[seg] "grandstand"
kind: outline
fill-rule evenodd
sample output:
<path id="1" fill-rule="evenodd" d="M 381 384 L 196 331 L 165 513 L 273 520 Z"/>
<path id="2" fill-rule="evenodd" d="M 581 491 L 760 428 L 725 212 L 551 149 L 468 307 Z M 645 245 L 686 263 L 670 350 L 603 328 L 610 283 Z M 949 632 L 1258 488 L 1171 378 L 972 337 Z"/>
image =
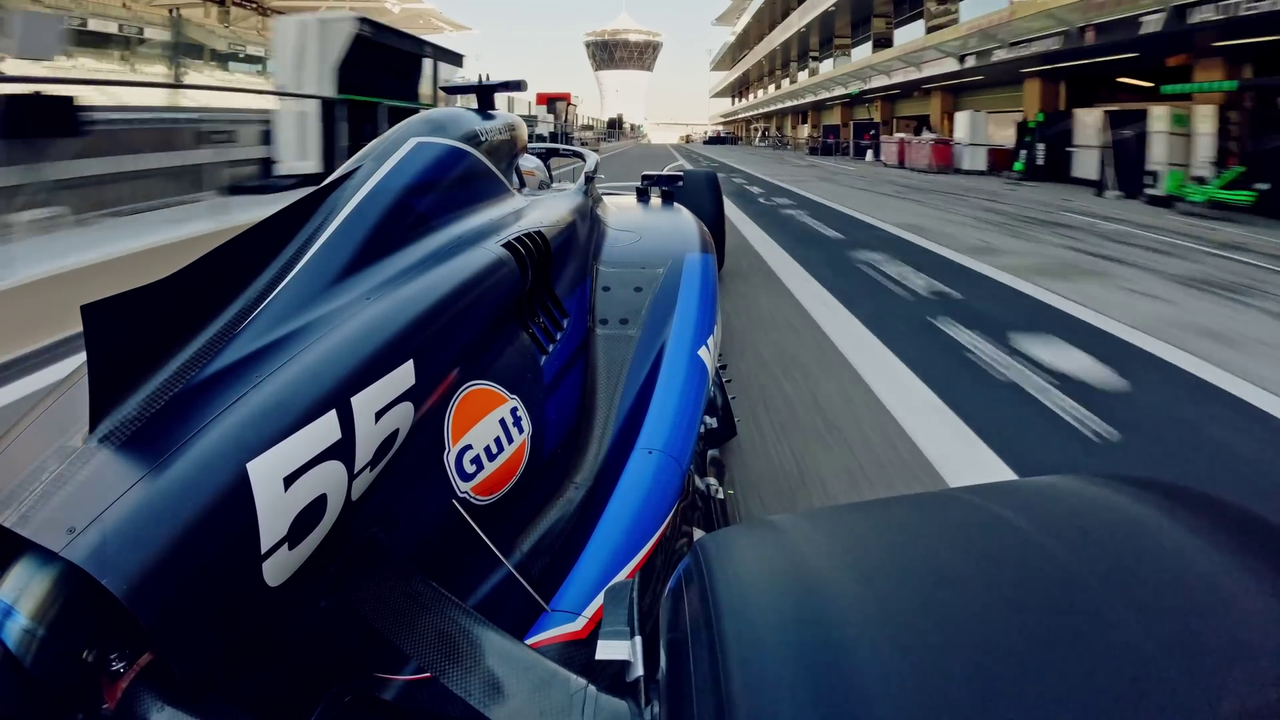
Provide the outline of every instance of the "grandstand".
<path id="1" fill-rule="evenodd" d="M 63 15 L 66 28 L 61 47 L 42 60 L 0 56 L 0 74 L 11 75 L 170 82 L 227 87 L 233 89 L 273 89 L 270 47 L 271 18 L 284 13 L 351 10 L 415 35 L 451 34 L 472 31 L 425 3 L 356 1 L 339 3 L 326 0 L 229 0 L 225 6 L 202 0 L 143 0 L 126 7 L 96 0 L 11 0 L 5 4 L 7 12 L 30 11 Z M 74 95 L 81 106 L 234 108 L 268 110 L 278 108 L 279 100 L 271 96 L 199 90 L 60 85 L 56 90 L 38 84 L 0 84 L 0 93 L 54 92 Z M 422 80 L 423 102 L 432 102 L 434 79 L 426 67 Z M 456 70 L 441 67 L 441 80 Z"/>

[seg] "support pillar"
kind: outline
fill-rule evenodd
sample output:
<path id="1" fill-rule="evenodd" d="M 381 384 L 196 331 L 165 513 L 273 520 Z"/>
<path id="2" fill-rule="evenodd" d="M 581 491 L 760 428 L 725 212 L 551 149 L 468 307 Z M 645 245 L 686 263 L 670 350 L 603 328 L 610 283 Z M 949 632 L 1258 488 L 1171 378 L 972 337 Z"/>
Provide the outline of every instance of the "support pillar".
<path id="1" fill-rule="evenodd" d="M 948 90 L 934 90 L 930 94 L 930 127 L 936 134 L 950 138 L 952 130 L 952 121 L 954 109 L 954 94 Z"/>
<path id="2" fill-rule="evenodd" d="M 893 47 L 893 23 L 894 11 L 893 0 L 873 0 L 872 5 L 871 30 L 871 50 L 873 54 L 882 50 Z"/>
<path id="3" fill-rule="evenodd" d="M 1043 112 L 1047 113 L 1058 111 L 1059 89 L 1057 81 L 1050 81 L 1040 77 L 1031 77 L 1023 79 L 1023 107 L 1024 117 L 1029 120 L 1035 118 L 1038 113 Z"/>
<path id="4" fill-rule="evenodd" d="M 882 98 L 876 98 L 870 108 L 872 119 L 879 123 L 879 133 L 881 137 L 888 135 L 892 135 L 892 123 L 894 115 L 893 110 L 893 103 L 892 99 Z"/>
<path id="5" fill-rule="evenodd" d="M 1230 69 L 1225 58 L 1217 57 L 1197 58 L 1194 62 L 1192 69 L 1192 82 L 1208 82 L 1221 81 L 1230 79 Z M 1198 104 L 1205 104 L 1222 105 L 1226 99 L 1226 93 L 1197 93 L 1192 95 L 1193 103 Z"/>

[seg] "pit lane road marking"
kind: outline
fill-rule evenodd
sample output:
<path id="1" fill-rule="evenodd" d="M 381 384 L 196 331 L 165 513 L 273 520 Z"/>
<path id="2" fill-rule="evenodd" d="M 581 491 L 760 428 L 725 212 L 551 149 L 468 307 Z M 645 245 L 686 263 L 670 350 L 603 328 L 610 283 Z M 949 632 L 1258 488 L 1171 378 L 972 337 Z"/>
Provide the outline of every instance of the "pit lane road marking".
<path id="1" fill-rule="evenodd" d="M 780 212 L 791 216 L 811 227 L 830 238 L 843 239 L 843 235 L 810 216 L 806 211 L 795 209 L 785 209 Z"/>
<path id="2" fill-rule="evenodd" d="M 880 401 L 918 447 L 948 485 L 955 487 L 1016 478 L 1015 473 L 918 377 L 838 300 L 742 211 L 726 198 L 726 217 L 755 249 L 867 384 Z"/>
<path id="3" fill-rule="evenodd" d="M 791 185 L 724 159 L 717 159 L 725 165 L 756 177 L 892 234 L 1042 302 L 1049 306 L 1148 352 L 1275 417 L 1280 418 L 1280 397 L 1181 349 L 1046 289 L 913 233 Z"/>
<path id="4" fill-rule="evenodd" d="M 887 282 L 871 266 L 898 282 L 902 286 L 928 299 L 935 299 L 935 294 L 955 299 L 963 299 L 961 294 L 901 261 L 887 254 L 869 250 L 858 250 L 849 252 L 850 257 L 866 272 L 882 282 Z M 898 290 L 893 284 L 889 284 L 889 288 L 910 299 L 914 299 Z"/>
<path id="5" fill-rule="evenodd" d="M 970 358 L 998 379 L 1016 384 L 1095 442 L 1106 440 L 1118 443 L 1122 434 L 1054 387 L 1055 382 L 1024 361 L 1011 355 L 982 335 L 963 326 L 947 317 L 930 317 L 930 321 L 968 349 Z"/>

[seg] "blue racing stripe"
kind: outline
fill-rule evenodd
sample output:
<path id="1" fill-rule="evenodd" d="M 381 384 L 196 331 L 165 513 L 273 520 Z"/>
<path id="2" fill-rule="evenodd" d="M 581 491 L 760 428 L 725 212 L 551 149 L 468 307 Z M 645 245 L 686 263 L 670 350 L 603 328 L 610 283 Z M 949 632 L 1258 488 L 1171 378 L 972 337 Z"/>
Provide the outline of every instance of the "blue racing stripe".
<path id="1" fill-rule="evenodd" d="M 574 567 L 549 605 L 555 612 L 543 614 L 525 637 L 525 642 L 536 645 L 584 637 L 597 621 L 600 600 L 607 585 L 633 574 L 661 534 L 681 494 L 705 405 L 710 379 L 708 364 L 698 352 L 711 345 L 717 316 L 718 292 L 715 258 L 711 254 L 697 253 L 685 257 L 677 300 L 654 391 L 637 442 L 595 530 Z"/>

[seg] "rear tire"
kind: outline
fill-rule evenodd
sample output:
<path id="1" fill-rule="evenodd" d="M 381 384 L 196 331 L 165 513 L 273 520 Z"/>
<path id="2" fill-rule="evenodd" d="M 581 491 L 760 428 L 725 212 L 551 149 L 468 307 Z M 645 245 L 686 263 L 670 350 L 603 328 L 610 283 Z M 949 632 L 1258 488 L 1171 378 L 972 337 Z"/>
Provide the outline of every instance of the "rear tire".
<path id="1" fill-rule="evenodd" d="M 676 201 L 688 209 L 700 220 L 710 233 L 714 245 L 718 270 L 723 269 L 726 246 L 726 225 L 723 196 L 717 174 L 711 170 L 701 169 L 684 169 L 683 185 L 675 190 Z"/>

